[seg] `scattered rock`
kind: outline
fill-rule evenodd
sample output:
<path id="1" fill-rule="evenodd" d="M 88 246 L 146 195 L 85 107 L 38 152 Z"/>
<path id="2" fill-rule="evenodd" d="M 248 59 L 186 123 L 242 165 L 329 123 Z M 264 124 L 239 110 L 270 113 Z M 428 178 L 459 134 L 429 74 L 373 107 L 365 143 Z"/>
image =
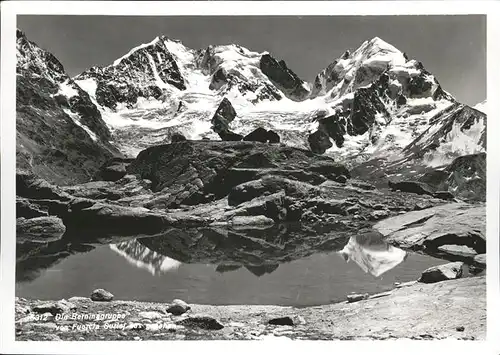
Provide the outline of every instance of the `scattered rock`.
<path id="1" fill-rule="evenodd" d="M 477 265 L 481 267 L 486 268 L 486 254 L 480 254 L 475 256 L 474 257 L 474 261 Z"/>
<path id="2" fill-rule="evenodd" d="M 92 292 L 91 297 L 90 297 L 92 301 L 97 301 L 108 302 L 112 300 L 113 300 L 114 296 L 109 292 L 103 289 L 97 289 Z"/>
<path id="3" fill-rule="evenodd" d="M 390 212 L 386 210 L 377 210 L 370 213 L 370 220 L 379 220 L 388 217 L 390 214 Z"/>
<path id="4" fill-rule="evenodd" d="M 288 316 L 283 316 L 285 317 L 274 318 L 269 320 L 268 323 L 272 325 L 278 325 L 289 326 L 293 326 L 294 324 L 293 320 L 292 318 Z"/>
<path id="5" fill-rule="evenodd" d="M 456 330 L 460 332 L 462 332 L 466 329 L 465 328 L 464 326 L 460 326 L 456 327 Z"/>
<path id="6" fill-rule="evenodd" d="M 141 331 L 146 329 L 146 325 L 141 323 L 130 323 L 125 326 L 124 330 L 128 331 L 132 330 L 133 331 Z"/>
<path id="7" fill-rule="evenodd" d="M 174 299 L 171 305 L 167 308 L 167 312 L 177 316 L 183 314 L 192 308 L 185 302 L 179 299 Z"/>
<path id="8" fill-rule="evenodd" d="M 369 294 L 367 293 L 363 294 L 353 294 L 347 295 L 347 299 L 348 303 L 359 302 L 357 301 L 365 300 L 369 298 Z"/>
<path id="9" fill-rule="evenodd" d="M 208 330 L 219 330 L 225 327 L 220 322 L 212 317 L 203 315 L 194 315 L 196 316 L 191 316 L 187 318 L 177 322 L 176 324 L 188 327 L 195 327 Z"/>
<path id="10" fill-rule="evenodd" d="M 424 283 L 432 283 L 460 278 L 462 276 L 464 263 L 462 262 L 454 262 L 429 268 L 424 271 L 418 281 Z"/>
<path id="11" fill-rule="evenodd" d="M 71 310 L 76 309 L 75 305 L 69 302 L 64 300 L 65 301 L 53 302 L 46 302 L 38 304 L 32 307 L 32 311 L 36 313 L 42 314 L 47 313 L 54 315 L 67 312 Z"/>

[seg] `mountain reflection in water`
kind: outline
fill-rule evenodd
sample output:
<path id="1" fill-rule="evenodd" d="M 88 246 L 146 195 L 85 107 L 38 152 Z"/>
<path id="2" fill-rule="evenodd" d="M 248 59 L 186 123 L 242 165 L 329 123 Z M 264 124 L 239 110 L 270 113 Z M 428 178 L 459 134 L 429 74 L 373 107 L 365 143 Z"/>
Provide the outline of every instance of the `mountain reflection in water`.
<path id="1" fill-rule="evenodd" d="M 346 228 L 306 228 L 299 225 L 278 225 L 260 229 L 200 228 L 170 229 L 157 236 L 136 238 L 99 235 L 66 235 L 60 240 L 48 243 L 18 243 L 16 250 L 16 296 L 29 298 L 53 300 L 75 296 L 88 296 L 94 288 L 104 288 L 113 293 L 116 299 L 164 302 L 179 298 L 191 303 L 227 305 L 232 304 L 273 304 L 295 306 L 316 305 L 341 301 L 350 293 L 377 293 L 393 288 L 394 283 L 414 280 L 428 267 L 441 264 L 442 260 L 413 253 L 403 262 L 405 253 L 387 245 L 373 232 L 362 233 Z M 342 256 L 354 261 L 347 264 Z"/>
<path id="2" fill-rule="evenodd" d="M 344 257 L 347 262 L 351 260 L 355 262 L 362 270 L 376 277 L 378 277 L 395 267 L 405 260 L 407 256 L 407 252 L 386 243 L 382 240 L 380 236 L 374 233 L 369 233 L 361 235 L 353 236 L 339 253 Z"/>
<path id="3" fill-rule="evenodd" d="M 401 249 L 395 247 L 384 242 L 379 234 L 371 232 L 350 237 L 347 243 L 339 253 L 343 256 L 346 261 L 354 261 L 363 271 L 372 275 L 378 277 L 397 266 L 406 259 L 407 253 Z M 128 241 L 110 245 L 111 249 L 124 257 L 127 261 L 136 266 L 147 270 L 154 275 L 163 273 L 178 269 L 182 263 L 168 255 L 177 253 L 173 250 L 169 253 L 168 249 L 162 248 L 160 252 L 151 249 L 145 245 L 139 240 Z M 235 271 L 243 267 L 258 277 L 274 272 L 279 267 L 279 263 L 248 264 L 238 263 L 238 258 L 224 258 L 226 262 L 215 265 L 215 270 L 220 273 Z M 196 262 L 202 262 L 207 260 L 196 260 Z M 155 245 L 153 242 L 149 245 Z"/>
<path id="4" fill-rule="evenodd" d="M 124 257 L 130 264 L 148 271 L 153 275 L 159 274 L 178 269 L 181 264 L 180 262 L 171 258 L 159 254 L 149 249 L 135 240 L 114 244 L 110 244 L 110 249 Z"/>

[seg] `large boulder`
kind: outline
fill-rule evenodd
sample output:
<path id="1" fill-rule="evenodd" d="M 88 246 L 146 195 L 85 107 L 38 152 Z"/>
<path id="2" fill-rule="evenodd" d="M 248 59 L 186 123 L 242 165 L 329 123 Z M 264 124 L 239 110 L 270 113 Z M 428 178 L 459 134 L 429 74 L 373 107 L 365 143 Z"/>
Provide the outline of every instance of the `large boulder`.
<path id="1" fill-rule="evenodd" d="M 170 313 L 177 316 L 185 313 L 192 308 L 185 302 L 179 299 L 174 299 L 171 305 L 166 309 L 167 313 Z"/>
<path id="2" fill-rule="evenodd" d="M 96 289 L 91 293 L 91 297 L 90 297 L 92 301 L 104 302 L 108 302 L 113 300 L 114 296 L 112 293 L 103 289 Z"/>
<path id="3" fill-rule="evenodd" d="M 460 278 L 462 276 L 464 263 L 462 262 L 454 262 L 429 268 L 424 271 L 418 281 L 424 283 L 432 283 Z"/>

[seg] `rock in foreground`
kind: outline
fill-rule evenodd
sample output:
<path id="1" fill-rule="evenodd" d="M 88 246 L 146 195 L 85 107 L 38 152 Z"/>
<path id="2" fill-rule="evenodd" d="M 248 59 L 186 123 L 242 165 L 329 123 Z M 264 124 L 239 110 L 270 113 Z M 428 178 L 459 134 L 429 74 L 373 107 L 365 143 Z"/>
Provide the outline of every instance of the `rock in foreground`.
<path id="1" fill-rule="evenodd" d="M 167 308 L 167 312 L 172 314 L 175 315 L 179 315 L 183 314 L 192 308 L 185 302 L 181 300 L 177 299 L 176 299 L 174 300 L 173 300 L 171 305 Z"/>
<path id="2" fill-rule="evenodd" d="M 49 333 L 62 340 L 134 340 L 138 337 L 144 340 L 172 340 L 179 339 L 194 340 L 223 339 L 264 339 L 280 337 L 293 339 L 322 340 L 442 339 L 453 339 L 484 340 L 486 336 L 486 276 L 480 276 L 428 284 L 419 283 L 395 289 L 386 296 L 353 303 L 344 302 L 327 305 L 301 308 L 274 306 L 244 305 L 227 306 L 191 305 L 193 314 L 185 318 L 172 317 L 163 311 L 165 304 L 129 301 L 93 302 L 88 299 L 70 299 L 79 314 L 114 313 L 126 314 L 120 321 L 128 329 L 104 329 L 104 321 L 90 321 L 103 326 L 97 331 L 89 331 L 84 328 L 89 322 L 74 323 L 83 327 L 72 331 L 56 330 L 57 320 L 37 321 L 33 319 L 20 322 L 27 317 L 22 310 L 39 302 L 16 298 L 16 340 L 56 340 Z M 291 319 L 302 319 L 290 327 L 279 327 L 269 323 L 269 319 L 282 318 L 285 313 Z M 154 319 L 148 316 L 152 311 L 157 315 Z"/>
<path id="3" fill-rule="evenodd" d="M 454 262 L 429 268 L 424 271 L 420 277 L 419 282 L 426 283 L 434 283 L 449 280 L 460 278 L 462 276 L 464 263 L 462 262 Z"/>
<path id="4" fill-rule="evenodd" d="M 91 295 L 91 300 L 95 301 L 108 302 L 112 300 L 113 300 L 114 296 L 110 292 L 103 289 L 97 289 L 93 291 Z"/>
<path id="5" fill-rule="evenodd" d="M 409 212 L 404 214 L 389 218 L 377 223 L 374 228 L 386 237 L 386 241 L 401 247 L 416 250 L 423 250 L 430 254 L 439 254 L 450 259 L 457 258 L 456 251 L 447 247 L 439 248 L 446 245 L 466 246 L 479 254 L 486 253 L 486 208 L 484 204 L 451 203 L 418 211 Z M 472 259 L 472 257 L 463 256 L 464 260 Z"/>

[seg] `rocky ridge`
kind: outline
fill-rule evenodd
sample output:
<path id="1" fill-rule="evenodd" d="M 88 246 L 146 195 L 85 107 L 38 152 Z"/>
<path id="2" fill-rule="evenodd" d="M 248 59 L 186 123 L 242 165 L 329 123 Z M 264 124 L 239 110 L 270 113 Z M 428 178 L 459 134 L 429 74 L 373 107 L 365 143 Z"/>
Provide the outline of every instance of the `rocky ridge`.
<path id="1" fill-rule="evenodd" d="M 91 101 L 88 94 L 83 90 L 66 74 L 62 65 L 52 54 L 40 48 L 26 38 L 25 34 L 17 30 L 17 44 L 16 123 L 17 135 L 16 140 L 17 168 L 31 171 L 48 180 L 59 184 L 88 181 L 104 162 L 113 156 L 121 155 L 110 142 L 111 134 L 98 109 Z"/>

